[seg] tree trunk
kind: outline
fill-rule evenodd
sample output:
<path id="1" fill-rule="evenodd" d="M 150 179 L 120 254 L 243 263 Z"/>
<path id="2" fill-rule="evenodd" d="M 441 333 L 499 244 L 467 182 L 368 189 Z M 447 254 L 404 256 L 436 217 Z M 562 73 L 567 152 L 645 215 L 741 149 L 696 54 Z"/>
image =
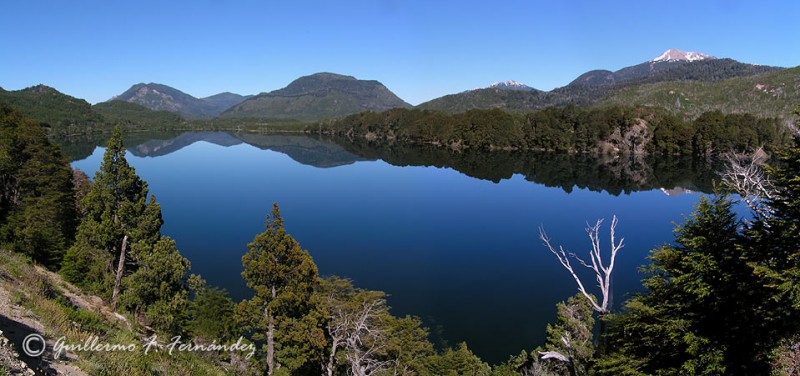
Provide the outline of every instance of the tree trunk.
<path id="1" fill-rule="evenodd" d="M 599 325 L 599 329 L 596 346 L 598 354 L 602 355 L 606 354 L 607 346 L 607 332 L 608 328 L 607 324 L 606 313 L 600 313 L 598 316 Z"/>
<path id="2" fill-rule="evenodd" d="M 570 357 L 570 361 L 567 363 L 567 367 L 569 371 L 570 376 L 578 376 L 578 374 L 575 363 L 574 362 L 574 358 L 572 357 Z"/>
<path id="3" fill-rule="evenodd" d="M 274 357 L 274 318 L 270 312 L 267 305 L 264 312 L 268 320 L 267 339 L 267 353 L 266 358 L 268 369 L 268 375 L 271 376 L 273 375 L 275 370 Z M 276 297 L 276 291 L 275 286 L 272 286 L 271 290 L 272 300 L 273 302 Z"/>
<path id="4" fill-rule="evenodd" d="M 334 338 L 333 340 L 329 358 L 327 364 L 326 368 L 327 374 L 329 376 L 333 376 L 335 362 L 335 358 L 337 350 L 338 344 L 338 340 Z"/>
<path id="5" fill-rule="evenodd" d="M 119 294 L 122 276 L 123 276 L 125 263 L 127 243 L 128 241 L 128 237 L 126 234 L 123 239 L 120 254 L 115 280 L 115 283 L 112 295 L 112 310 L 116 313 L 117 299 Z"/>

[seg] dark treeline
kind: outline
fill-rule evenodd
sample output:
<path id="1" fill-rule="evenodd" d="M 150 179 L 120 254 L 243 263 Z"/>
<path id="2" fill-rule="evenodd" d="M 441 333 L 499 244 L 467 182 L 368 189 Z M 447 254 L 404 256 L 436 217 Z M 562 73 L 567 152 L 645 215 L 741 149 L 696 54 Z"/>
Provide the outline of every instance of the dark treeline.
<path id="1" fill-rule="evenodd" d="M 723 114 L 719 112 L 707 113 L 692 121 L 683 120 L 662 110 L 639 108 L 612 107 L 584 109 L 572 106 L 560 108 L 549 108 L 523 115 L 507 113 L 501 110 L 473 110 L 454 115 L 428 110 L 395 109 L 379 113 L 367 112 L 352 115 L 337 121 L 308 128 L 308 132 L 314 132 L 374 140 L 441 145 L 459 149 L 469 148 L 484 149 L 519 149 L 591 153 L 656 154 L 671 154 L 707 156 L 720 152 L 749 150 L 761 146 L 774 147 L 787 144 L 790 137 L 778 119 L 759 119 L 749 114 Z"/>
<path id="2" fill-rule="evenodd" d="M 244 359 L 220 352 L 213 360 L 221 371 L 237 374 L 303 375 L 643 375 L 796 374 L 800 344 L 800 138 L 791 147 L 778 149 L 774 163 L 765 170 L 771 180 L 768 216 L 739 221 L 733 212 L 731 200 L 723 194 L 701 200 L 693 214 L 677 227 L 675 242 L 653 250 L 644 272 L 644 291 L 628 300 L 618 312 L 604 312 L 597 318 L 587 297 L 577 295 L 556 306 L 557 320 L 547 328 L 547 341 L 538 348 L 510 356 L 508 362 L 490 367 L 463 345 L 436 351 L 418 317 L 393 317 L 383 292 L 360 289 L 344 278 L 321 278 L 312 258 L 286 230 L 277 203 L 267 217 L 265 231 L 255 236 L 243 258 L 243 278 L 254 293 L 250 299 L 234 303 L 225 291 L 206 285 L 200 276 L 189 275 L 190 263 L 179 253 L 174 241 L 160 234 L 163 222 L 158 202 L 125 159 L 125 149 L 118 129 L 109 141 L 101 166 L 92 183 L 71 172 L 59 149 L 49 143 L 40 127 L 5 107 L 0 118 L 0 176 L 3 192 L 0 203 L 1 244 L 55 270 L 84 289 L 99 295 L 119 312 L 125 313 L 141 332 L 184 335 L 199 343 L 231 341 L 240 336 L 259 348 L 254 358 Z M 143 356 L 129 362 L 100 364 L 94 371 L 99 374 L 182 373 Z M 100 325 L 95 330 L 102 336 L 109 328 Z"/>

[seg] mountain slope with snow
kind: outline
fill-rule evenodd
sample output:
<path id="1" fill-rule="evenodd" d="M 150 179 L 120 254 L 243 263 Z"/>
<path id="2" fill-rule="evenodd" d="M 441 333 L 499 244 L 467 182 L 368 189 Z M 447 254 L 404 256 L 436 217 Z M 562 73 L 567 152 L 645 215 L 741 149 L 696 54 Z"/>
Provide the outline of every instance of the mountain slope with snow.
<path id="1" fill-rule="evenodd" d="M 513 80 L 507 80 L 509 81 L 495 82 L 487 88 L 491 89 L 510 90 L 530 91 L 535 90 L 535 89 L 531 87 Z"/>
<path id="2" fill-rule="evenodd" d="M 669 49 L 657 57 L 651 60 L 651 62 L 666 62 L 687 61 L 689 62 L 715 59 L 715 57 L 703 53 L 697 52 L 688 52 L 677 49 Z"/>

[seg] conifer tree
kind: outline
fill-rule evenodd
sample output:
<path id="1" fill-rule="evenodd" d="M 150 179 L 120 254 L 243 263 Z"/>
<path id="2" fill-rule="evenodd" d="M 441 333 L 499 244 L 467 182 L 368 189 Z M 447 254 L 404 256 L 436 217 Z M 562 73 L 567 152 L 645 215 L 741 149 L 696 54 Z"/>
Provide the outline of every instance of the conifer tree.
<path id="1" fill-rule="evenodd" d="M 467 344 L 462 342 L 454 349 L 451 348 L 446 350 L 441 354 L 434 355 L 429 358 L 429 371 L 431 375 L 454 376 L 466 375 L 483 376 L 489 376 L 491 373 L 491 367 L 474 354 L 468 347 Z"/>
<path id="2" fill-rule="evenodd" d="M 746 258 L 754 268 L 754 273 L 758 280 L 758 286 L 764 286 L 757 294 L 763 298 L 758 307 L 760 324 L 758 342 L 761 348 L 759 362 L 768 362 L 766 350 L 775 347 L 782 338 L 789 338 L 800 333 L 800 138 L 796 138 L 794 146 L 777 153 L 777 158 L 766 168 L 774 187 L 773 198 L 766 201 L 771 213 L 770 217 L 758 218 L 746 232 L 747 240 L 744 250 Z"/>
<path id="3" fill-rule="evenodd" d="M 207 286 L 205 281 L 200 276 L 192 275 L 188 280 L 188 285 L 194 296 L 189 308 L 190 320 L 188 328 L 195 339 L 201 342 L 222 341 L 229 341 L 236 333 L 234 314 L 235 304 L 226 290 Z"/>
<path id="4" fill-rule="evenodd" d="M 81 207 L 86 214 L 78 229 L 75 245 L 68 251 L 63 271 L 67 278 L 106 294 L 111 290 L 110 298 L 114 309 L 120 292 L 122 278 L 126 270 L 126 265 L 134 263 L 130 250 L 134 243 L 142 241 L 152 245 L 160 236 L 160 228 L 162 223 L 160 208 L 152 197 L 147 204 L 148 189 L 147 185 L 127 162 L 120 128 L 117 127 L 108 143 L 99 171 L 96 173 L 93 184 L 82 200 Z"/>
<path id="5" fill-rule="evenodd" d="M 242 257 L 244 269 L 242 275 L 248 287 L 254 290 L 254 297 L 240 303 L 236 309 L 237 320 L 246 332 L 251 333 L 253 338 L 264 343 L 266 370 L 268 375 L 318 373 L 320 369 L 319 359 L 326 343 L 322 329 L 323 315 L 313 303 L 312 295 L 318 282 L 317 268 L 308 252 L 302 249 L 297 241 L 286 232 L 278 206 L 274 203 L 271 215 L 267 218 L 265 231 L 255 237 L 248 246 L 249 252 Z"/>
<path id="6" fill-rule="evenodd" d="M 125 290 L 120 294 L 120 306 L 142 315 L 154 328 L 172 333 L 176 333 L 181 331 L 188 318 L 189 291 L 185 282 L 186 275 L 190 267 L 189 261 L 180 255 L 173 239 L 162 237 L 153 244 L 141 241 L 137 242 L 133 247 L 133 252 L 137 267 L 135 271 L 124 279 Z"/>
<path id="7" fill-rule="evenodd" d="M 611 341 L 609 348 L 618 351 L 599 363 L 614 364 L 613 360 L 627 358 L 641 361 L 640 368 L 646 373 L 663 372 L 669 374 L 762 374 L 764 364 L 753 360 L 759 352 L 761 330 L 759 284 L 742 253 L 743 238 L 729 199 L 723 195 L 710 199 L 702 197 L 690 219 L 676 229 L 675 245 L 666 245 L 650 254 L 650 263 L 645 269 L 647 276 L 643 281 L 646 291 L 627 302 L 623 313 L 614 318 L 610 335 Z"/>
<path id="8" fill-rule="evenodd" d="M 569 298 L 567 302 L 557 303 L 557 320 L 555 324 L 548 324 L 546 330 L 547 336 L 546 351 L 541 354 L 559 361 L 551 361 L 547 364 L 562 373 L 565 368 L 571 375 L 588 375 L 590 363 L 595 351 L 593 344 L 593 331 L 594 323 L 592 303 L 580 293 Z"/>

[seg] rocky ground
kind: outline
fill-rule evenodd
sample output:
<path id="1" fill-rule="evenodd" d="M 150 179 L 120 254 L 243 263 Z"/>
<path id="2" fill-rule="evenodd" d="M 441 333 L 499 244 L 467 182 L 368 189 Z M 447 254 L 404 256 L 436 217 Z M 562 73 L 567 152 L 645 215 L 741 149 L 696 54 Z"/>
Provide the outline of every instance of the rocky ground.
<path id="1" fill-rule="evenodd" d="M 81 376 L 87 374 L 71 363 L 78 359 L 74 354 L 68 354 L 60 359 L 54 359 L 51 349 L 56 339 L 48 337 L 45 327 L 39 319 L 34 314 L 17 303 L 15 295 L 22 293 L 20 288 L 23 282 L 0 270 L 0 375 L 4 375 L 2 370 L 11 375 L 58 375 Z M 34 333 L 43 335 L 48 343 L 48 351 L 38 357 L 27 356 L 22 350 L 22 343 L 25 337 Z M 88 307 L 89 303 L 85 297 L 79 296 L 63 287 L 63 283 L 58 276 L 39 267 L 33 267 L 31 272 L 38 273 L 49 280 L 58 279 L 58 283 L 53 285 L 59 287 L 64 295 L 75 301 L 79 301 Z"/>

